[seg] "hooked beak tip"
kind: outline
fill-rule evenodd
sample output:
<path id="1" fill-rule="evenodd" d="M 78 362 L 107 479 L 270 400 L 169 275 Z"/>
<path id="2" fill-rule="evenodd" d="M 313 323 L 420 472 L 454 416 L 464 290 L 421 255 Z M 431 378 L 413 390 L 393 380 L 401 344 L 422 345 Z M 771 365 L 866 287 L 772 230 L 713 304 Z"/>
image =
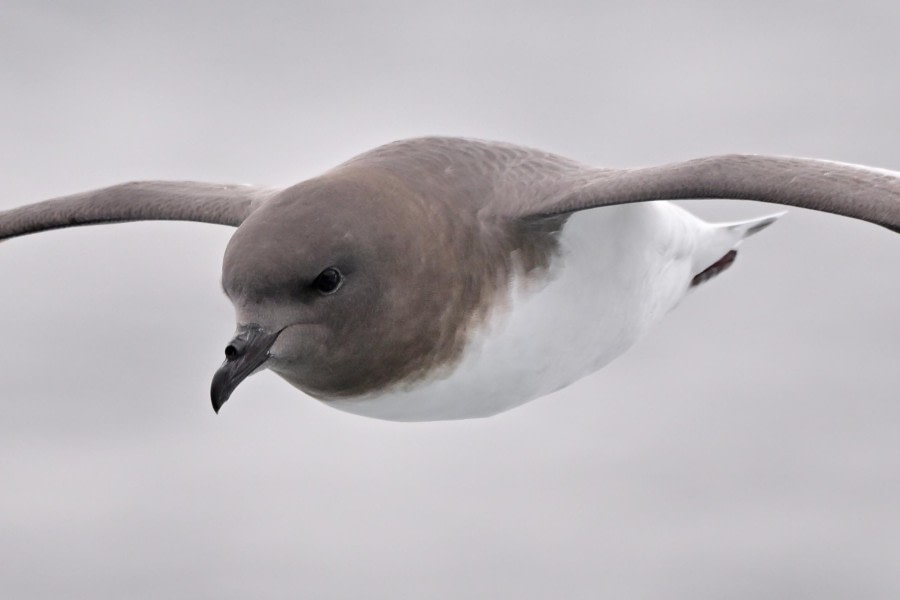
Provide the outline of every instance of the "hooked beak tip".
<path id="1" fill-rule="evenodd" d="M 228 379 L 218 372 L 217 373 L 213 380 L 210 392 L 212 408 L 217 415 L 221 408 L 231 395 L 231 391 L 226 384 L 229 383 Z"/>

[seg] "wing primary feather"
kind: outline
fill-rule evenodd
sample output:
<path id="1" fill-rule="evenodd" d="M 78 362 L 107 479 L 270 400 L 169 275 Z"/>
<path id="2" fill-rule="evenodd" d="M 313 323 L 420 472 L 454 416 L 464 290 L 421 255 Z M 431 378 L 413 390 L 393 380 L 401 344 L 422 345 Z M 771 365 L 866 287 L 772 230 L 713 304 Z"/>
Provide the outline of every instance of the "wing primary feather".
<path id="1" fill-rule="evenodd" d="M 232 226 L 238 226 L 252 211 L 280 190 L 242 185 L 228 185 L 194 182 L 147 181 L 126 183 L 36 203 L 0 212 L 0 240 L 48 230 L 85 225 L 150 220 L 168 220 L 191 221 Z"/>
<path id="2" fill-rule="evenodd" d="M 529 207 L 523 217 L 544 217 L 601 206 L 653 200 L 697 199 L 730 199 L 751 200 L 781 204 L 833 213 L 874 223 L 900 234 L 900 173 L 821 160 L 753 155 L 725 155 L 698 159 L 656 167 L 625 170 L 603 170 L 584 178 L 575 188 Z"/>

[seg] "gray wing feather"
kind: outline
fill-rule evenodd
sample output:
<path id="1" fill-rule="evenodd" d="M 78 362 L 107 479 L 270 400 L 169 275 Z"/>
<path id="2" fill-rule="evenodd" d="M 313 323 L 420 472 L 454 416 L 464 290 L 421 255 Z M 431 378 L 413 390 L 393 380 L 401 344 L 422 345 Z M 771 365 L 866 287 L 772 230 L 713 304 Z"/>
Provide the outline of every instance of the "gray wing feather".
<path id="1" fill-rule="evenodd" d="M 169 220 L 192 221 L 233 226 L 238 226 L 256 207 L 281 190 L 239 185 L 221 185 L 208 183 L 149 181 L 121 184 L 41 202 L 0 212 L 0 239 L 4 239 L 49 230 L 83 225 L 150 220 Z"/>
<path id="2" fill-rule="evenodd" d="M 393 172 L 425 197 L 436 201 L 443 198 L 506 218 L 535 218 L 556 216 L 592 208 L 640 201 L 711 198 L 752 200 L 796 206 L 857 218 L 900 232 L 900 173 L 817 160 L 749 155 L 724 155 L 641 169 L 596 169 L 556 155 L 514 145 L 465 139 L 432 137 L 407 140 L 383 146 L 348 161 L 342 168 L 374 167 Z M 118 185 L 0 212 L 0 239 L 71 226 L 143 220 L 182 220 L 237 226 L 261 204 L 282 190 L 191 182 L 138 182 Z"/>
<path id="3" fill-rule="evenodd" d="M 525 217 L 551 216 L 601 206 L 653 200 L 714 198 L 752 200 L 788 205 L 832 213 L 871 222 L 900 233 L 900 173 L 821 160 L 750 155 L 726 155 L 698 159 L 662 166 L 639 169 L 598 171 L 581 181 L 574 181 L 572 188 L 520 207 L 518 216 Z"/>
<path id="4" fill-rule="evenodd" d="M 452 195 L 453 203 L 507 218 L 549 217 L 597 207 L 643 201 L 689 199 L 733 199 L 763 201 L 834 213 L 875 223 L 900 233 L 900 173 L 820 160 L 751 155 L 724 155 L 641 169 L 598 169 L 547 152 L 509 144 L 461 138 L 430 137 L 405 140 L 386 145 L 352 159 L 345 166 L 363 165 L 392 171 L 422 195 L 435 200 Z"/>

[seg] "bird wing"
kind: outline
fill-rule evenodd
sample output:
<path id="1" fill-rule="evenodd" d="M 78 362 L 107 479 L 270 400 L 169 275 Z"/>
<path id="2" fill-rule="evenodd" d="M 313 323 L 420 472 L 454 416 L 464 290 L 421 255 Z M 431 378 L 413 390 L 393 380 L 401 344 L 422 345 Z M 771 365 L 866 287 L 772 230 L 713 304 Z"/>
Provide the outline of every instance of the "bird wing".
<path id="1" fill-rule="evenodd" d="M 702 158 L 650 168 L 580 171 L 568 177 L 568 186 L 557 193 L 539 196 L 530 194 L 527 202 L 515 207 L 507 205 L 505 211 L 516 217 L 547 217 L 602 206 L 654 200 L 697 199 L 713 198 L 751 200 L 781 204 L 833 213 L 874 223 L 900 234 L 900 173 L 879 169 L 822 160 L 754 155 L 724 155 Z"/>
<path id="2" fill-rule="evenodd" d="M 4 239 L 59 228 L 95 224 L 151 220 L 167 220 L 190 221 L 237 226 L 258 206 L 281 190 L 241 185 L 225 185 L 195 182 L 146 181 L 126 183 L 40 202 L 0 212 L 0 239 Z"/>

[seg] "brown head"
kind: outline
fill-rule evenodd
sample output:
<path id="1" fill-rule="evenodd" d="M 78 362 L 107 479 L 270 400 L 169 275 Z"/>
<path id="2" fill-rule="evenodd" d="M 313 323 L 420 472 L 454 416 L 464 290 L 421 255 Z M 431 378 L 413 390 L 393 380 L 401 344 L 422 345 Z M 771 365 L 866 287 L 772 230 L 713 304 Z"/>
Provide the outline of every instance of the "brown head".
<path id="1" fill-rule="evenodd" d="M 470 334 L 505 293 L 517 266 L 527 271 L 543 266 L 556 242 L 552 230 L 479 219 L 478 212 L 453 202 L 453 198 L 427 197 L 395 176 L 375 169 L 343 168 L 285 190 L 251 215 L 237 230 L 225 252 L 222 286 L 236 308 L 238 331 L 226 350 L 226 361 L 213 379 L 212 402 L 217 411 L 241 380 L 259 369 L 269 368 L 298 388 L 321 399 L 367 394 L 401 382 L 412 382 L 456 363 Z"/>

